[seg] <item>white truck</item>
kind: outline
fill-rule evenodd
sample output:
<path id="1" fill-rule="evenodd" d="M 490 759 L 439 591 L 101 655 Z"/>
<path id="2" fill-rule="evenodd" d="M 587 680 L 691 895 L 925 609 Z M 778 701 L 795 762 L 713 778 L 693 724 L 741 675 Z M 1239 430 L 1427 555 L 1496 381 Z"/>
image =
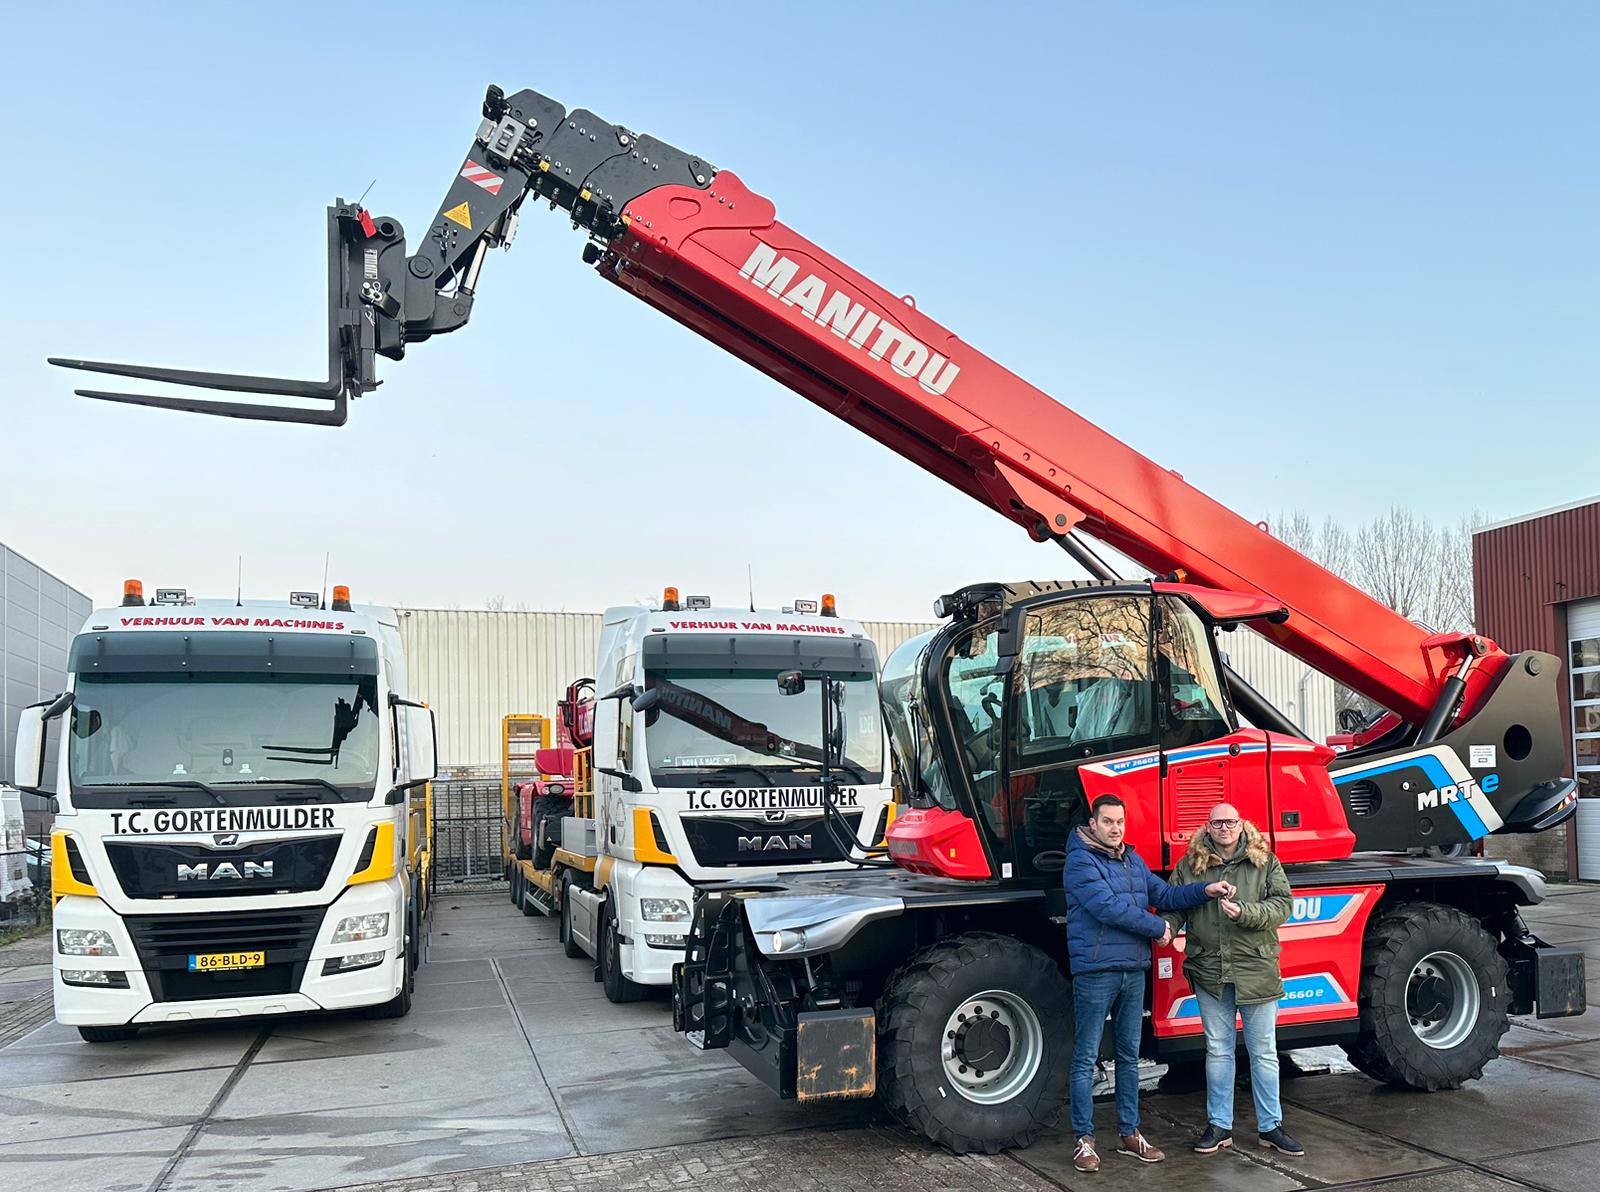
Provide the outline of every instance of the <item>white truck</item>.
<path id="1" fill-rule="evenodd" d="M 164 589 L 146 606 L 141 583 L 129 580 L 121 606 L 95 610 L 70 647 L 68 691 L 23 711 L 17 737 L 16 786 L 43 794 L 45 745 L 52 721 L 62 722 L 53 792 L 58 808 L 51 839 L 55 1016 L 93 1043 L 128 1038 L 144 1024 L 366 1007 L 376 1016 L 397 1017 L 409 1012 L 414 972 L 427 942 L 431 781 L 436 753 L 432 712 L 407 698 L 405 662 L 393 610 L 350 604 L 348 588 L 335 586 L 330 608 L 317 593 L 293 593 L 287 602 L 192 600 L 182 590 Z"/>
<path id="2" fill-rule="evenodd" d="M 697 884 L 803 869 L 846 868 L 882 841 L 892 814 L 892 787 L 879 708 L 877 651 L 861 623 L 838 617 L 832 596 L 775 611 L 715 608 L 702 596 L 679 602 L 677 588 L 667 588 L 659 610 L 627 605 L 604 612 L 591 697 L 562 707 L 577 746 L 571 782 L 556 777 L 522 796 L 560 785 L 572 795 L 535 797 L 526 858 L 512 862 L 513 901 L 560 918 L 560 935 L 569 957 L 593 956 L 608 998 L 624 1002 L 670 984 L 673 964 L 681 960 Z M 824 814 L 824 705 L 814 698 L 787 698 L 777 683 L 780 675 L 794 673 L 832 683 L 832 815 Z"/>

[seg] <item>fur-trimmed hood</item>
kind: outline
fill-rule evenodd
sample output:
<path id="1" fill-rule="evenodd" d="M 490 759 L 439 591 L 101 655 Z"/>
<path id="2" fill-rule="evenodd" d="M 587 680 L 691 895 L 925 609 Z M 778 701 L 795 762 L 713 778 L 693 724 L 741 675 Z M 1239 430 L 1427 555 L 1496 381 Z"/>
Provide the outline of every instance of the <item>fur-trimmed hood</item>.
<path id="1" fill-rule="evenodd" d="M 1198 875 L 1224 866 L 1230 862 L 1230 858 L 1224 857 L 1210 836 L 1209 827 L 1202 827 L 1192 838 L 1185 857 L 1192 872 Z M 1270 844 L 1264 833 L 1250 821 L 1244 820 L 1241 825 L 1241 839 L 1244 846 L 1244 860 L 1257 868 L 1265 867 L 1272 855 Z"/>

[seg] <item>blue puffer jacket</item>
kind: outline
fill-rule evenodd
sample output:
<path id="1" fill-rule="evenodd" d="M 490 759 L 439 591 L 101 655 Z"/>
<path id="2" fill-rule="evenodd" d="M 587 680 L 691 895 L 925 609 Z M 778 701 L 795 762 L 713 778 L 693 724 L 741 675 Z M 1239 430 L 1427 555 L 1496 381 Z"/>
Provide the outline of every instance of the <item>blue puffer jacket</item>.
<path id="1" fill-rule="evenodd" d="M 1074 832 L 1068 845 L 1063 877 L 1068 909 L 1067 934 L 1071 973 L 1149 969 L 1152 943 L 1165 933 L 1167 923 L 1148 909 L 1152 906 L 1164 911 L 1194 908 L 1207 901 L 1204 882 L 1173 886 L 1154 875 L 1136 851 L 1123 845 L 1118 855 L 1080 829 Z"/>

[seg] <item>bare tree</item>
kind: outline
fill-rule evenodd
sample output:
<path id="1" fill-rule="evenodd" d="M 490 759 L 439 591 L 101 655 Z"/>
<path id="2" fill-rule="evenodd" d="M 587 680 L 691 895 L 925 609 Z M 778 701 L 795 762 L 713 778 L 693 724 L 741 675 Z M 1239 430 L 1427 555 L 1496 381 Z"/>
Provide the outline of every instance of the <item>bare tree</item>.
<path id="1" fill-rule="evenodd" d="M 496 612 L 505 611 L 506 605 L 506 598 L 503 594 L 486 597 L 485 606 L 487 610 Z"/>

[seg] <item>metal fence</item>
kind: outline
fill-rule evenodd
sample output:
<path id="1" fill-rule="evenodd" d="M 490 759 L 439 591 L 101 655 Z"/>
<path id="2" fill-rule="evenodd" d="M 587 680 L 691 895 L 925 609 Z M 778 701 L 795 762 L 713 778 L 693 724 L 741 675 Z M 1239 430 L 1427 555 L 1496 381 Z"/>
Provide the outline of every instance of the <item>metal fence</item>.
<path id="1" fill-rule="evenodd" d="M 37 840 L 29 840 L 21 850 L 0 852 L 0 941 L 46 923 L 51 916 L 49 851 L 47 838 Z"/>
<path id="2" fill-rule="evenodd" d="M 459 767 L 442 774 L 433 784 L 433 870 L 435 883 L 456 889 L 492 887 L 503 881 L 502 842 L 502 790 L 499 767 Z"/>

